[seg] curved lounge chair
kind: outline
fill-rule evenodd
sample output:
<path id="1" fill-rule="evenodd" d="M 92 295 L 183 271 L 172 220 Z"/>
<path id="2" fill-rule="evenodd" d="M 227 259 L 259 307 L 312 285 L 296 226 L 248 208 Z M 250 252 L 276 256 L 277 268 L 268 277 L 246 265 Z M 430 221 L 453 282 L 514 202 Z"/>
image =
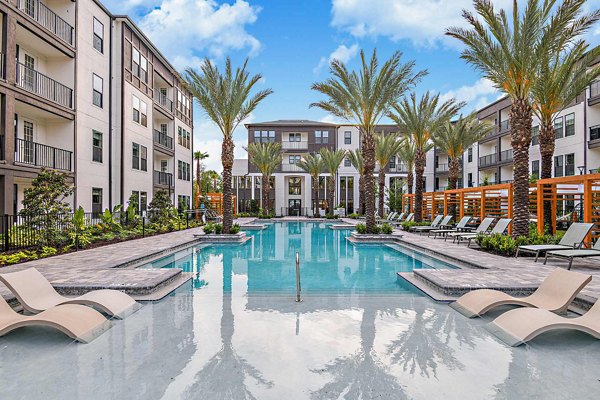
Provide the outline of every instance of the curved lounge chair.
<path id="1" fill-rule="evenodd" d="M 534 293 L 528 296 L 520 298 L 514 297 L 498 290 L 486 289 L 475 290 L 465 294 L 456 301 L 450 304 L 451 307 L 465 316 L 470 318 L 484 314 L 490 310 L 502 305 L 516 305 L 539 308 L 555 312 L 564 312 L 575 297 L 591 280 L 593 276 L 565 270 L 559 268 L 554 270 L 540 285 Z"/>
<path id="2" fill-rule="evenodd" d="M 0 337 L 18 328 L 29 326 L 41 326 L 50 327 L 58 330 L 70 337 L 82 343 L 88 343 L 94 339 L 106 330 L 111 327 L 111 323 L 100 313 L 91 308 L 81 305 L 70 304 L 53 307 L 34 316 L 24 316 L 15 312 L 0 295 Z"/>
<path id="3" fill-rule="evenodd" d="M 510 346 L 517 346 L 526 342 L 545 332 L 562 329 L 577 330 L 587 333 L 600 340 L 600 300 L 598 300 L 587 313 L 579 317 L 573 318 L 568 318 L 557 315 L 549 311 L 540 309 L 519 309 L 511 310 L 501 315 L 485 328 Z"/>
<path id="4" fill-rule="evenodd" d="M 515 257 L 519 257 L 519 253 L 523 251 L 535 254 L 535 263 L 538 260 L 540 253 L 544 253 L 548 251 L 561 250 L 571 250 L 579 247 L 594 225 L 593 223 L 572 223 L 557 245 L 526 245 L 518 247 Z"/>
<path id="5" fill-rule="evenodd" d="M 38 271 L 34 267 L 21 271 L 3 274 L 0 274 L 0 282 L 4 283 L 13 293 L 22 305 L 24 309 L 31 313 L 36 314 L 61 304 L 80 304 L 93 307 L 111 316 L 122 319 L 138 310 L 141 306 L 128 295 L 120 291 L 107 289 L 91 291 L 77 298 L 68 298 L 57 293 L 48 280 Z"/>

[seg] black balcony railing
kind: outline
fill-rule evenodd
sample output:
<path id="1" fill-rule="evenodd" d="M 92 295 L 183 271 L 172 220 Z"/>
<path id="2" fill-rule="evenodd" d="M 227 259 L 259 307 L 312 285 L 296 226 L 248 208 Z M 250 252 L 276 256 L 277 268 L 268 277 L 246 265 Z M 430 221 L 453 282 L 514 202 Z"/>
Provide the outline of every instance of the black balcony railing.
<path id="1" fill-rule="evenodd" d="M 154 184 L 157 185 L 172 187 L 173 185 L 173 174 L 165 172 L 159 171 L 154 170 Z"/>
<path id="2" fill-rule="evenodd" d="M 501 162 L 508 161 L 512 161 L 513 159 L 513 150 L 511 149 L 503 151 L 500 154 L 500 160 Z"/>
<path id="3" fill-rule="evenodd" d="M 589 128 L 590 130 L 590 139 L 588 140 L 595 140 L 600 139 L 600 125 L 596 125 Z"/>
<path id="4" fill-rule="evenodd" d="M 503 133 L 509 130 L 510 129 L 510 125 L 508 120 L 504 120 L 506 121 L 501 121 L 499 127 L 499 132 L 502 133 Z"/>
<path id="5" fill-rule="evenodd" d="M 448 170 L 448 164 L 444 163 L 440 163 L 435 166 L 435 171 L 438 172 L 447 172 Z"/>
<path id="6" fill-rule="evenodd" d="M 155 129 L 153 134 L 154 142 L 172 150 L 173 148 L 174 143 L 173 138 L 167 135 L 167 134 Z"/>
<path id="7" fill-rule="evenodd" d="M 21 63 L 17 63 L 16 67 L 16 84 L 26 90 L 37 94 L 47 99 L 65 107 L 72 108 L 73 102 L 73 90 L 70 88 L 35 70 Z"/>
<path id="8" fill-rule="evenodd" d="M 483 156 L 479 158 L 479 165 L 480 167 L 484 167 L 492 165 L 497 163 L 497 154 L 491 154 L 489 155 Z"/>
<path id="9" fill-rule="evenodd" d="M 154 100 L 163 107 L 170 111 L 171 112 L 173 112 L 173 102 L 172 100 L 168 98 L 166 94 L 161 92 L 159 89 L 154 89 Z"/>
<path id="10" fill-rule="evenodd" d="M 67 171 L 71 171 L 72 161 L 72 152 L 67 150 L 57 148 L 38 143 L 17 138 L 15 145 L 15 162 L 41 167 L 45 167 L 55 169 Z"/>
<path id="11" fill-rule="evenodd" d="M 55 13 L 39 0 L 18 0 L 18 8 L 49 31 L 68 44 L 73 45 L 74 29 L 71 25 Z"/>

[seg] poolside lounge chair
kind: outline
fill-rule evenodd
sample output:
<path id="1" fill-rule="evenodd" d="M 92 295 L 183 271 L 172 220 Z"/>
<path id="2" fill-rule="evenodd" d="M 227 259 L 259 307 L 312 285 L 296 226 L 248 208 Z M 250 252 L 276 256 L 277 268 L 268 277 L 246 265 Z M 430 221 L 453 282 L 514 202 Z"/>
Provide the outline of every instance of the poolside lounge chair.
<path id="1" fill-rule="evenodd" d="M 91 308 L 81 305 L 70 304 L 53 307 L 34 316 L 25 316 L 15 312 L 5 300 L 0 295 L 0 337 L 18 328 L 29 326 L 41 326 L 54 328 L 60 331 L 79 342 L 88 343 L 94 339 L 110 327 L 111 323 L 102 314 Z"/>
<path id="2" fill-rule="evenodd" d="M 120 291 L 107 289 L 91 291 L 81 296 L 74 298 L 68 298 L 57 293 L 50 283 L 39 271 L 34 268 L 30 268 L 22 271 L 0 274 L 0 282 L 4 283 L 8 288 L 17 298 L 22 305 L 24 309 L 31 313 L 36 314 L 61 304 L 80 304 L 93 307 L 111 316 L 122 319 L 136 311 L 142 306 L 128 295 Z"/>
<path id="3" fill-rule="evenodd" d="M 589 334 L 600 340 L 600 299 L 583 315 L 572 319 L 557 315 L 548 310 L 531 308 L 510 310 L 498 317 L 485 328 L 510 346 L 517 346 L 531 340 L 537 336 L 543 333 L 555 330 L 578 330 Z"/>
<path id="4" fill-rule="evenodd" d="M 391 224 L 398 222 L 402 222 L 407 213 L 405 212 L 401 212 L 403 213 L 399 213 L 388 221 L 390 222 L 388 223 L 393 223 Z"/>
<path id="5" fill-rule="evenodd" d="M 390 212 L 392 213 L 388 214 L 386 218 L 377 218 L 378 222 L 388 222 L 392 220 L 396 216 L 397 212 Z"/>
<path id="6" fill-rule="evenodd" d="M 545 255 L 544 263 L 545 265 L 549 256 L 562 258 L 566 258 L 569 260 L 568 269 L 569 271 L 571 269 L 574 258 L 595 257 L 600 257 L 600 238 L 595 243 L 593 247 L 589 249 L 579 249 L 565 250 L 547 251 Z"/>
<path id="7" fill-rule="evenodd" d="M 504 234 L 508 227 L 513 220 L 509 218 L 501 218 L 496 224 L 491 231 L 481 232 L 486 235 L 499 234 Z M 458 239 L 459 245 L 462 240 L 468 240 L 468 247 L 470 247 L 471 241 L 477 237 L 479 233 L 466 233 L 459 236 Z"/>
<path id="8" fill-rule="evenodd" d="M 402 221 L 399 217 L 396 221 L 391 221 L 392 224 L 397 226 L 400 225 L 405 222 L 411 222 L 414 217 L 414 213 L 411 213 L 407 215 L 407 217 L 403 220 Z M 405 214 L 404 212 L 403 214 Z"/>
<path id="9" fill-rule="evenodd" d="M 467 223 L 471 220 L 471 216 L 464 216 L 459 222 L 456 226 L 455 228 L 447 228 L 431 230 L 428 233 L 428 238 L 433 232 L 434 236 L 434 240 L 439 235 L 444 236 L 449 233 L 458 232 L 463 232 L 466 227 Z"/>
<path id="10" fill-rule="evenodd" d="M 579 292 L 591 281 L 592 276 L 557 268 L 550 273 L 534 293 L 528 296 L 520 298 L 514 297 L 498 290 L 486 289 L 475 290 L 467 293 L 462 296 L 456 301 L 450 304 L 451 307 L 465 316 L 470 318 L 484 314 L 490 310 L 502 305 L 517 305 L 540 308 L 554 312 L 565 312 L 568 306 Z"/>
<path id="11" fill-rule="evenodd" d="M 414 213 L 410 213 L 403 222 L 411 222 L 414 218 Z"/>
<path id="12" fill-rule="evenodd" d="M 594 225 L 593 223 L 572 223 L 560 241 L 557 245 L 549 244 L 551 245 L 530 245 L 520 246 L 517 248 L 516 257 L 518 257 L 520 252 L 524 251 L 531 253 L 535 253 L 535 261 L 537 262 L 540 253 L 544 253 L 548 251 L 559 250 L 571 250 L 580 246 Z"/>
<path id="13" fill-rule="evenodd" d="M 431 230 L 440 229 L 443 227 L 448 226 L 452 218 L 451 214 L 450 216 L 443 217 L 443 215 L 438 215 L 432 222 L 430 226 L 415 226 L 410 229 L 411 231 L 420 233 L 424 232 L 428 232 Z"/>
<path id="14" fill-rule="evenodd" d="M 477 234 L 486 232 L 494 221 L 494 217 L 486 217 L 488 218 L 484 218 L 474 231 L 473 234 L 477 235 Z M 460 231 L 456 232 L 446 233 L 445 239 L 446 241 L 449 237 L 453 237 L 453 242 L 455 242 L 457 238 L 460 238 L 461 236 L 466 234 L 465 232 Z M 459 239 L 459 243 L 460 243 L 460 239 Z"/>

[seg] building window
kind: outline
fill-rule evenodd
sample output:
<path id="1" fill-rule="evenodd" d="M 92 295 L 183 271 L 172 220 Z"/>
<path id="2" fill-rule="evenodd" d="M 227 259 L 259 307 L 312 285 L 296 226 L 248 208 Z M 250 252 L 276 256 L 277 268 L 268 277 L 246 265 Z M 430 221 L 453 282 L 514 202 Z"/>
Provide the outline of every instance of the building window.
<path id="1" fill-rule="evenodd" d="M 183 93 L 179 90 L 177 90 L 177 109 L 181 112 L 187 117 L 191 117 L 190 108 L 190 99 Z"/>
<path id="2" fill-rule="evenodd" d="M 572 154 L 566 154 L 564 157 L 564 161 L 565 167 L 564 165 L 565 173 L 564 171 L 565 176 L 571 176 L 575 175 L 575 160 L 574 153 L 570 153 Z"/>
<path id="3" fill-rule="evenodd" d="M 559 117 L 554 120 L 554 127 L 555 137 L 556 139 L 563 138 L 564 135 L 563 130 L 563 118 L 561 117 Z"/>
<path id="4" fill-rule="evenodd" d="M 148 69 L 148 62 L 146 58 L 139 52 L 139 50 L 134 47 L 132 49 L 132 73 L 136 76 L 140 78 L 144 83 L 147 83 L 147 79 L 148 75 L 147 71 Z"/>
<path id="5" fill-rule="evenodd" d="M 190 196 L 182 195 L 178 195 L 178 208 L 179 212 L 184 212 L 182 211 L 186 210 L 190 209 Z"/>
<path id="6" fill-rule="evenodd" d="M 191 167 L 189 163 L 184 162 L 180 160 L 178 160 L 178 179 L 188 181 L 192 180 L 191 179 Z"/>
<path id="7" fill-rule="evenodd" d="M 264 143 L 271 142 L 271 143 L 275 142 L 275 131 L 254 131 L 254 142 L 257 143 L 261 142 Z M 291 136 L 290 137 L 290 141 L 292 141 Z"/>
<path id="8" fill-rule="evenodd" d="M 532 137 L 531 144 L 532 146 L 539 145 L 539 137 L 540 127 L 538 126 L 534 126 L 531 130 Z"/>
<path id="9" fill-rule="evenodd" d="M 575 117 L 574 113 L 572 113 L 565 116 L 565 137 L 571 136 L 575 135 Z"/>
<path id="10" fill-rule="evenodd" d="M 344 144 L 348 145 L 351 144 L 351 131 L 345 131 L 344 134 Z"/>
<path id="11" fill-rule="evenodd" d="M 100 188 L 92 188 L 92 213 L 98 214 L 97 213 L 102 213 L 102 189 Z"/>
<path id="12" fill-rule="evenodd" d="M 290 155 L 289 158 L 289 164 L 295 164 L 301 161 L 301 156 L 299 155 Z"/>
<path id="13" fill-rule="evenodd" d="M 137 205 L 136 203 L 136 207 L 139 212 L 142 212 L 147 210 L 147 192 L 143 191 L 132 191 L 132 197 L 133 195 L 138 203 Z"/>
<path id="14" fill-rule="evenodd" d="M 301 134 L 299 133 L 289 133 L 289 142 L 300 142 L 301 140 Z"/>
<path id="15" fill-rule="evenodd" d="M 181 127 L 178 127 L 178 144 L 188 149 L 192 148 L 191 147 L 191 133 L 187 131 Z"/>
<path id="16" fill-rule="evenodd" d="M 467 151 L 468 155 L 468 163 L 471 163 L 473 160 L 473 148 L 471 147 L 469 147 Z"/>
<path id="17" fill-rule="evenodd" d="M 540 175 L 540 161 L 538 160 L 534 160 L 532 161 L 531 174 L 532 178 L 537 179 L 539 179 Z"/>
<path id="18" fill-rule="evenodd" d="M 396 157 L 391 157 L 389 163 L 389 168 L 390 170 L 394 170 L 396 167 Z"/>
<path id="19" fill-rule="evenodd" d="M 93 141 L 92 145 L 93 149 L 92 160 L 95 162 L 103 163 L 103 137 L 102 133 L 94 130 L 92 131 L 93 137 Z"/>
<path id="20" fill-rule="evenodd" d="M 134 95 L 132 102 L 133 106 L 133 121 L 138 123 L 145 127 L 147 126 L 147 104 Z"/>
<path id="21" fill-rule="evenodd" d="M 103 46 L 104 28 L 103 24 L 97 19 L 94 16 L 93 21 L 93 47 L 100 52 L 103 53 Z"/>
<path id="22" fill-rule="evenodd" d="M 468 181 L 467 179 L 468 187 L 473 187 L 473 175 L 472 173 L 468 173 L 467 175 Z"/>
<path id="23" fill-rule="evenodd" d="M 101 108 L 103 107 L 103 79 L 97 75 L 93 73 L 93 104 Z"/>
<path id="24" fill-rule="evenodd" d="M 560 177 L 564 176 L 564 158 L 561 154 L 560 156 L 555 156 L 554 159 L 554 176 L 556 177 Z"/>
<path id="25" fill-rule="evenodd" d="M 147 148 L 136 143 L 133 143 L 132 150 L 132 168 L 138 170 L 147 171 Z"/>
<path id="26" fill-rule="evenodd" d="M 326 144 L 330 142 L 328 142 L 329 132 L 327 131 L 315 131 L 315 143 L 318 144 Z"/>
<path id="27" fill-rule="evenodd" d="M 345 158 L 344 161 L 344 166 L 347 167 L 351 167 L 351 162 L 349 158 Z"/>
<path id="28" fill-rule="evenodd" d="M 289 180 L 289 195 L 301 195 L 301 178 L 297 177 L 290 177 Z"/>

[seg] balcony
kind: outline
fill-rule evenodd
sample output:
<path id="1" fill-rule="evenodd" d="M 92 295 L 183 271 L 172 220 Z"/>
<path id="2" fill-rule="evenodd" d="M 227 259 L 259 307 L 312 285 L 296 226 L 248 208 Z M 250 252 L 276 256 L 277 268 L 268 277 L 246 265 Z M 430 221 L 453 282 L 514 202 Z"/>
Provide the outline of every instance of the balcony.
<path id="1" fill-rule="evenodd" d="M 305 141 L 282 141 L 282 149 L 285 150 L 307 150 L 308 148 L 308 141 L 304 140 Z"/>
<path id="2" fill-rule="evenodd" d="M 60 17 L 44 4 L 38 0 L 18 0 L 17 5 L 20 10 L 58 38 L 72 46 L 74 41 L 74 29 L 70 24 Z"/>
<path id="3" fill-rule="evenodd" d="M 73 90 L 66 86 L 33 69 L 28 67 L 21 63 L 16 63 L 16 85 L 28 91 L 36 94 L 59 105 L 73 109 Z"/>
<path id="4" fill-rule="evenodd" d="M 155 88 L 154 91 L 154 98 L 155 102 L 167 110 L 172 113 L 173 111 L 173 102 L 172 100 L 168 98 L 166 94 L 161 92 L 160 89 Z"/>
<path id="5" fill-rule="evenodd" d="M 43 167 L 66 171 L 71 171 L 72 161 L 72 152 L 70 151 L 49 146 L 38 143 L 17 138 L 15 144 L 15 163 L 19 163 L 31 165 L 37 167 Z"/>
<path id="6" fill-rule="evenodd" d="M 497 164 L 497 154 L 494 153 L 489 155 L 483 156 L 479 158 L 479 166 L 480 168 L 492 166 L 496 164 Z"/>
<path id="7" fill-rule="evenodd" d="M 590 105 L 600 104 L 600 81 L 599 81 L 592 83 L 590 86 L 590 97 L 588 100 L 588 105 L 592 106 Z"/>
<path id="8" fill-rule="evenodd" d="M 498 154 L 492 154 L 480 157 L 479 160 L 479 168 L 485 168 L 499 165 L 508 163 L 513 160 L 513 151 L 514 150 L 510 149 L 500 152 L 498 156 Z"/>
<path id="9" fill-rule="evenodd" d="M 153 170 L 153 179 L 154 185 L 158 186 L 162 186 L 171 188 L 173 185 L 173 175 L 174 174 L 160 171 Z"/>
<path id="10" fill-rule="evenodd" d="M 390 173 L 406 173 L 408 172 L 407 167 L 405 164 L 399 163 L 401 164 L 397 164 L 394 166 L 390 166 L 388 169 Z"/>
<path id="11" fill-rule="evenodd" d="M 159 145 L 170 150 L 174 150 L 174 142 L 173 138 L 162 132 L 158 130 L 154 129 L 153 133 L 153 137 L 154 143 Z"/>
<path id="12" fill-rule="evenodd" d="M 449 171 L 448 166 L 448 164 L 444 163 L 445 164 L 438 163 L 435 167 L 435 172 L 438 173 L 442 173 L 447 172 Z"/>
<path id="13" fill-rule="evenodd" d="M 595 148 L 600 147 L 600 125 L 596 125 L 589 128 L 589 135 L 588 148 Z"/>
<path id="14" fill-rule="evenodd" d="M 285 172 L 304 172 L 304 170 L 302 169 L 296 164 L 282 163 L 282 171 Z"/>
<path id="15" fill-rule="evenodd" d="M 495 130 L 487 134 L 480 142 L 486 142 L 504 135 L 510 132 L 510 125 L 508 120 L 504 120 L 506 121 L 501 121 L 499 126 L 497 126 Z"/>
<path id="16" fill-rule="evenodd" d="M 500 162 L 505 162 L 512 161 L 513 159 L 513 150 L 511 149 L 503 151 L 500 154 Z"/>

